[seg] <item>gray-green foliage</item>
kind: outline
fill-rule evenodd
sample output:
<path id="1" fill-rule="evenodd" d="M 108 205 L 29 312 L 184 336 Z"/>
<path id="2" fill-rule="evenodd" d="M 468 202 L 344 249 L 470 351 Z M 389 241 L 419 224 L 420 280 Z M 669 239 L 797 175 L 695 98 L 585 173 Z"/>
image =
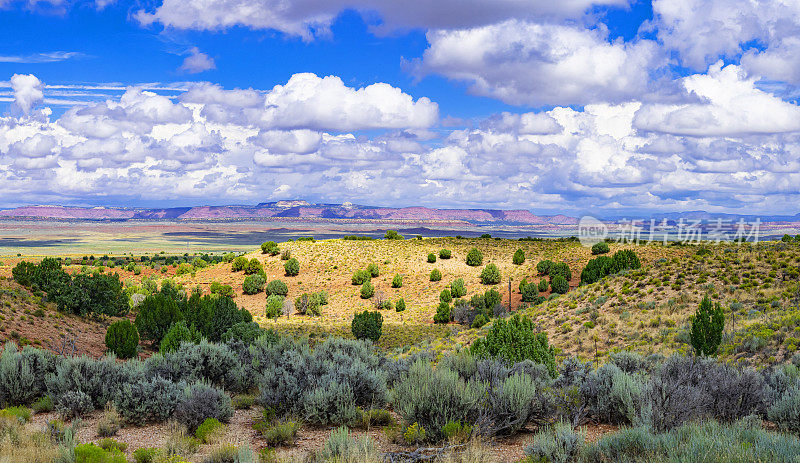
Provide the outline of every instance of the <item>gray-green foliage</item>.
<path id="1" fill-rule="evenodd" d="M 529 375 L 522 373 L 516 373 L 504 379 L 500 384 L 490 388 L 487 398 L 487 404 L 480 412 L 479 428 L 482 433 L 490 435 L 509 435 L 514 434 L 524 427 L 535 410 L 537 396 L 545 391 L 539 391 Z"/>
<path id="2" fill-rule="evenodd" d="M 205 383 L 198 382 L 185 387 L 179 401 L 176 406 L 174 414 L 175 419 L 193 432 L 200 424 L 208 418 L 213 418 L 224 423 L 228 422 L 233 413 L 231 398 L 222 390 Z"/>
<path id="3" fill-rule="evenodd" d="M 324 384 L 320 384 L 312 390 L 307 393 L 303 399 L 303 417 L 308 422 L 324 425 L 343 424 L 352 424 L 360 417 L 358 409 L 355 404 L 355 398 L 352 389 L 349 385 L 337 383 L 335 380 Z"/>
<path id="4" fill-rule="evenodd" d="M 572 425 L 559 420 L 553 425 L 545 428 L 537 432 L 534 436 L 531 444 L 525 447 L 525 453 L 533 462 L 567 463 L 575 460 L 582 448 L 585 440 L 585 434 L 582 432 L 576 432 Z"/>
<path id="5" fill-rule="evenodd" d="M 795 385 L 789 388 L 776 402 L 771 405 L 767 411 L 767 416 L 769 420 L 777 425 L 780 429 L 792 432 L 796 434 L 800 432 L 800 387 Z"/>
<path id="6" fill-rule="evenodd" d="M 643 405 L 643 396 L 645 385 L 642 377 L 626 373 L 612 363 L 607 363 L 590 373 L 587 383 L 586 393 L 590 407 L 590 413 L 600 422 L 616 424 L 631 424 L 637 421 L 639 412 Z"/>
<path id="7" fill-rule="evenodd" d="M 114 402 L 119 413 L 127 422 L 140 425 L 149 422 L 163 422 L 171 416 L 181 395 L 184 386 L 158 376 L 154 376 L 123 384 L 116 397 Z"/>
<path id="8" fill-rule="evenodd" d="M 222 388 L 233 391 L 239 391 L 247 388 L 249 379 L 245 375 L 243 367 L 237 355 L 228 345 L 213 343 L 203 340 L 197 344 L 182 344 L 177 350 L 160 355 L 154 355 L 145 362 L 145 376 L 152 376 L 158 375 L 176 382 L 192 383 L 198 381 L 205 381 Z"/>
<path id="9" fill-rule="evenodd" d="M 333 461 L 345 463 L 351 463 L 371 461 L 378 461 L 380 454 L 376 449 L 373 440 L 367 435 L 363 435 L 358 437 L 352 436 L 346 427 L 339 427 L 331 433 L 324 446 L 317 452 L 315 461 Z"/>
<path id="10" fill-rule="evenodd" d="M 95 408 L 91 397 L 87 394 L 80 390 L 66 391 L 59 395 L 56 404 L 56 409 L 63 419 L 68 420 L 82 416 L 94 410 Z"/>
<path id="11" fill-rule="evenodd" d="M 13 343 L 7 343 L 0 354 L 0 405 L 4 403 L 14 405 L 27 405 L 46 393 L 45 377 L 55 369 L 57 361 L 55 356 L 47 351 L 30 347 L 26 347 L 21 350 Z"/>
<path id="12" fill-rule="evenodd" d="M 333 420 L 350 420 L 356 406 L 364 408 L 383 407 L 388 400 L 386 374 L 380 367 L 380 358 L 374 353 L 370 343 L 361 341 L 330 338 L 312 351 L 306 343 L 283 338 L 276 343 L 264 346 L 258 345 L 251 352 L 261 380 L 261 404 L 280 415 L 293 414 L 317 422 L 336 424 Z"/>
<path id="13" fill-rule="evenodd" d="M 53 398 L 58 408 L 63 401 L 62 398 L 69 393 L 79 391 L 87 395 L 95 409 L 100 409 L 108 402 L 113 400 L 122 384 L 135 380 L 141 373 L 136 362 L 127 362 L 119 364 L 111 357 L 107 357 L 97 360 L 87 357 L 68 357 L 59 362 L 53 374 L 48 375 L 46 382 L 49 393 Z"/>
<path id="14" fill-rule="evenodd" d="M 485 392 L 485 384 L 464 381 L 457 372 L 444 368 L 434 368 L 428 361 L 418 361 L 412 365 L 406 378 L 394 387 L 394 403 L 396 412 L 401 416 L 405 427 L 417 422 L 425 429 L 427 438 L 433 441 L 444 439 L 443 428 L 449 421 L 460 421 L 465 424 L 472 424 L 476 422 L 481 408 L 481 399 Z"/>
<path id="15" fill-rule="evenodd" d="M 795 462 L 800 455 L 800 442 L 796 436 L 765 431 L 759 419 L 752 417 L 746 417 L 732 424 L 722 424 L 712 420 L 690 422 L 667 433 L 657 434 L 651 429 L 645 427 L 623 428 L 618 432 L 606 435 L 594 443 L 587 445 L 577 461 L 606 463 L 617 462 L 642 463 L 656 461 L 662 463 L 704 462 L 727 463 L 754 462 Z"/>

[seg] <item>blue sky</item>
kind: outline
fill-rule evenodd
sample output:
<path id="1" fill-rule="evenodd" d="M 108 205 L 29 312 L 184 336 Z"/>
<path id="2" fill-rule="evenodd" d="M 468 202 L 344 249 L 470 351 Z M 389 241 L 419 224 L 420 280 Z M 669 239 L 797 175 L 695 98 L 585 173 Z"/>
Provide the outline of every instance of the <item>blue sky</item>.
<path id="1" fill-rule="evenodd" d="M 172 0 L 138 1 L 0 0 L 0 188 L 9 193 L 0 198 L 0 207 L 45 203 L 88 205 L 175 205 L 251 203 L 287 198 L 404 206 L 524 208 L 544 213 L 606 210 L 640 212 L 692 210 L 798 213 L 800 109 L 796 106 L 800 79 L 800 7 L 769 0 L 754 4 L 745 0 L 575 0 L 545 3 L 533 0 L 460 0 L 388 2 L 377 0 Z"/>

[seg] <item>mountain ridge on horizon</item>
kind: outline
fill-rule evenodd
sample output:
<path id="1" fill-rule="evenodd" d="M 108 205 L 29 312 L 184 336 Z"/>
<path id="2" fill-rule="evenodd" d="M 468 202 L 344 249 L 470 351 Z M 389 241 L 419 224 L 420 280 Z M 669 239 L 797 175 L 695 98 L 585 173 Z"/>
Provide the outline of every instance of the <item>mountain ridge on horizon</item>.
<path id="1" fill-rule="evenodd" d="M 436 208 L 424 206 L 393 207 L 360 205 L 349 202 L 340 203 L 313 203 L 295 199 L 264 202 L 253 205 L 207 205 L 176 207 L 70 206 L 54 205 L 33 205 L 0 209 L 0 218 L 22 218 L 78 220 L 199 220 L 252 219 L 286 218 L 305 219 L 400 221 L 486 223 L 504 223 L 508 224 L 565 226 L 578 224 L 580 218 L 565 214 L 546 214 L 538 215 L 529 210 L 517 209 L 470 208 Z M 751 214 L 716 213 L 699 210 L 653 214 L 646 218 L 674 220 L 686 219 L 695 220 L 745 220 L 752 221 L 757 218 L 766 222 L 800 222 L 800 213 L 793 215 L 760 216 Z M 600 219 L 612 222 L 623 220 L 626 216 L 616 215 Z"/>
<path id="2" fill-rule="evenodd" d="M 577 224 L 579 219 L 561 214 L 551 215 L 535 215 L 531 211 L 516 209 L 509 210 L 493 209 L 456 209 L 434 208 L 423 206 L 391 207 L 358 205 L 347 202 L 341 204 L 331 203 L 319 204 L 301 200 L 283 200 L 252 205 L 239 205 L 171 207 L 161 208 L 97 206 L 90 207 L 51 205 L 40 205 L 22 206 L 0 210 L 0 218 L 28 218 L 76 220 L 115 220 L 160 219 L 183 220 L 295 218 L 302 219 L 331 219 L 421 221 L 472 222 L 494 222 L 549 225 L 564 225 Z"/>

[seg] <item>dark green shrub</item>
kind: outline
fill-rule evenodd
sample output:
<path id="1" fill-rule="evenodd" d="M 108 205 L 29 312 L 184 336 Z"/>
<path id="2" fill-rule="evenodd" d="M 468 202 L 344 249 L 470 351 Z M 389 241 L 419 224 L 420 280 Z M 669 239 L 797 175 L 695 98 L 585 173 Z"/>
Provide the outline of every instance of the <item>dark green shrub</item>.
<path id="1" fill-rule="evenodd" d="M 353 275 L 351 279 L 352 285 L 362 285 L 368 281 L 372 279 L 371 273 L 365 269 L 357 270 Z"/>
<path id="2" fill-rule="evenodd" d="M 266 281 L 265 277 L 261 274 L 254 274 L 252 275 L 248 275 L 244 280 L 242 285 L 244 294 L 255 294 L 259 292 L 264 288 Z"/>
<path id="3" fill-rule="evenodd" d="M 283 296 L 274 294 L 267 297 L 265 315 L 267 318 L 274 319 L 279 318 L 282 313 L 282 310 L 285 299 Z"/>
<path id="4" fill-rule="evenodd" d="M 605 254 L 611 251 L 607 243 L 603 242 L 599 242 L 599 243 L 594 244 L 591 249 L 591 251 L 592 255 Z"/>
<path id="5" fill-rule="evenodd" d="M 404 239 L 404 237 L 394 230 L 387 230 L 385 234 L 385 239 L 390 240 L 400 240 Z"/>
<path id="6" fill-rule="evenodd" d="M 524 263 L 526 259 L 525 252 L 521 249 L 519 249 L 515 251 L 515 252 L 512 259 L 513 264 L 518 265 L 520 265 Z"/>
<path id="7" fill-rule="evenodd" d="M 264 273 L 263 265 L 261 263 L 257 258 L 251 258 L 248 262 L 244 269 L 244 274 L 248 275 L 260 273 Z"/>
<path id="8" fill-rule="evenodd" d="M 284 297 L 288 295 L 288 287 L 285 283 L 280 280 L 273 280 L 267 284 L 265 291 L 268 296 L 277 295 Z"/>
<path id="9" fill-rule="evenodd" d="M 552 292 L 559 294 L 566 294 L 569 289 L 569 284 L 567 280 L 561 274 L 554 276 L 551 280 L 550 284 L 551 286 Z"/>
<path id="10" fill-rule="evenodd" d="M 184 318 L 184 316 L 180 300 L 169 294 L 169 291 L 162 290 L 161 292 L 148 296 L 139 304 L 135 324 L 142 339 L 151 340 L 155 345 L 159 345 L 166 334 L 173 325 Z"/>
<path id="11" fill-rule="evenodd" d="M 295 299 L 295 308 L 301 315 L 318 316 L 322 315 L 318 296 L 315 292 L 314 294 L 303 293 Z"/>
<path id="12" fill-rule="evenodd" d="M 478 266 L 482 265 L 483 259 L 482 253 L 476 248 L 472 248 L 468 253 L 466 257 L 466 264 L 470 266 Z"/>
<path id="13" fill-rule="evenodd" d="M 491 288 L 484 293 L 483 297 L 484 303 L 484 307 L 490 311 L 497 306 L 501 304 L 502 297 L 497 289 Z"/>
<path id="14" fill-rule="evenodd" d="M 522 301 L 527 302 L 532 302 L 536 301 L 539 292 L 537 285 L 533 283 L 530 283 L 523 286 L 521 293 L 522 297 Z"/>
<path id="15" fill-rule="evenodd" d="M 452 299 L 451 293 L 448 289 L 444 289 L 440 294 L 440 302 L 449 303 L 453 300 Z"/>
<path id="16" fill-rule="evenodd" d="M 549 282 L 545 279 L 541 279 L 538 284 L 538 288 L 539 292 L 547 292 L 549 287 Z"/>
<path id="17" fill-rule="evenodd" d="M 499 270 L 495 264 L 488 264 L 481 273 L 480 278 L 482 283 L 486 285 L 495 284 L 500 283 L 501 279 L 501 275 Z"/>
<path id="18" fill-rule="evenodd" d="M 469 326 L 472 328 L 476 328 L 474 329 L 480 328 L 489 322 L 485 315 L 481 313 L 476 316 L 472 322 L 473 323 Z"/>
<path id="19" fill-rule="evenodd" d="M 399 298 L 395 304 L 395 308 L 397 312 L 401 312 L 405 310 L 406 308 L 406 304 L 403 298 Z"/>
<path id="20" fill-rule="evenodd" d="M 261 244 L 261 249 L 263 254 L 268 254 L 274 256 L 280 253 L 280 250 L 276 242 L 272 241 L 269 241 Z"/>
<path id="21" fill-rule="evenodd" d="M 548 260 L 543 260 L 539 262 L 538 262 L 536 266 L 537 272 L 541 275 L 548 275 L 550 271 L 550 269 L 554 264 L 552 261 Z"/>
<path id="22" fill-rule="evenodd" d="M 383 319 L 381 314 L 376 311 L 371 312 L 366 310 L 359 314 L 355 314 L 351 324 L 351 330 L 356 339 L 368 339 L 376 343 L 381 336 Z"/>
<path id="23" fill-rule="evenodd" d="M 253 322 L 241 322 L 234 325 L 225 332 L 220 341 L 224 343 L 229 343 L 233 341 L 239 341 L 246 345 L 250 345 L 261 336 L 270 333 L 266 330 L 260 327 L 259 323 Z"/>
<path id="24" fill-rule="evenodd" d="M 552 265 L 549 270 L 549 275 L 551 282 L 554 277 L 559 275 L 564 277 L 564 278 L 568 283 L 572 277 L 571 271 L 569 267 L 566 263 L 560 262 Z"/>
<path id="25" fill-rule="evenodd" d="M 450 291 L 453 298 L 458 298 L 462 297 L 466 295 L 466 290 L 465 285 L 463 279 L 460 278 L 453 281 L 450 285 Z"/>
<path id="26" fill-rule="evenodd" d="M 238 256 L 233 260 L 231 268 L 233 272 L 236 272 L 244 270 L 246 266 L 247 268 L 248 263 L 248 259 L 244 256 Z"/>
<path id="27" fill-rule="evenodd" d="M 109 326 L 105 338 L 106 347 L 120 359 L 126 359 L 134 357 L 136 355 L 139 342 L 139 334 L 134 324 L 127 320 L 122 320 L 114 323 Z"/>
<path id="28" fill-rule="evenodd" d="M 450 305 L 445 302 L 440 302 L 434 317 L 434 322 L 438 324 L 445 324 L 451 322 L 451 312 Z"/>
<path id="29" fill-rule="evenodd" d="M 433 269 L 435 270 L 432 270 L 429 276 L 430 281 L 439 281 L 442 279 L 442 275 L 440 271 L 437 269 Z"/>
<path id="30" fill-rule="evenodd" d="M 59 310 L 79 315 L 85 315 L 89 313 L 100 313 L 112 316 L 121 316 L 127 313 L 129 308 L 127 297 L 124 293 L 122 283 L 116 273 L 110 275 L 97 273 L 91 275 L 77 274 L 72 277 L 66 276 L 63 283 L 48 284 L 43 287 L 48 293 L 48 297 L 57 304 Z"/>
<path id="31" fill-rule="evenodd" d="M 218 342 L 226 331 L 234 325 L 241 322 L 252 322 L 252 316 L 248 310 L 238 307 L 233 299 L 225 297 L 199 296 L 199 294 L 193 294 L 186 304 L 186 320 L 187 326 L 194 325 L 203 337 L 213 342 Z"/>
<path id="32" fill-rule="evenodd" d="M 291 258 L 285 262 L 284 267 L 286 277 L 287 276 L 298 276 L 300 269 L 299 261 L 295 258 Z"/>
<path id="33" fill-rule="evenodd" d="M 710 299 L 707 295 L 701 302 L 692 320 L 691 332 L 690 336 L 691 344 L 698 355 L 715 355 L 722 340 L 722 334 L 724 327 L 725 316 L 719 303 L 713 305 Z"/>
<path id="34" fill-rule="evenodd" d="M 379 267 L 374 263 L 370 263 L 367 267 L 367 272 L 369 272 L 370 276 L 374 278 L 374 277 L 378 277 L 380 274 Z"/>
<path id="35" fill-rule="evenodd" d="M 403 285 L 403 278 L 400 274 L 396 274 L 393 279 L 392 282 L 392 288 L 401 288 Z"/>
<path id="36" fill-rule="evenodd" d="M 516 314 L 507 319 L 496 319 L 485 338 L 477 339 L 472 345 L 470 350 L 476 357 L 485 357 L 500 358 L 511 364 L 527 360 L 542 364 L 547 368 L 551 376 L 555 377 L 557 372 L 556 367 L 554 349 L 548 345 L 547 333 L 537 331 L 529 318 Z"/>
<path id="37" fill-rule="evenodd" d="M 37 268 L 36 264 L 30 262 L 24 261 L 20 261 L 12 270 L 12 276 L 14 280 L 18 283 L 23 286 L 29 287 L 33 284 L 34 274 Z"/>
<path id="38" fill-rule="evenodd" d="M 228 285 L 224 285 L 217 281 L 213 281 L 210 285 L 209 289 L 212 294 L 216 294 L 220 296 L 227 297 L 234 297 L 234 292 L 232 286 Z"/>
<path id="39" fill-rule="evenodd" d="M 362 286 L 360 291 L 360 295 L 362 299 L 369 299 L 374 296 L 375 291 L 374 287 L 370 281 L 366 281 Z"/>
<path id="40" fill-rule="evenodd" d="M 447 249 L 441 249 L 439 252 L 439 258 L 442 259 L 450 259 L 452 255 L 451 251 Z"/>
<path id="41" fill-rule="evenodd" d="M 432 252 L 428 254 L 427 258 L 427 262 L 430 263 L 435 263 L 436 261 L 436 255 Z"/>
<path id="42" fill-rule="evenodd" d="M 631 250 L 622 250 L 616 252 L 612 257 L 604 256 L 600 256 L 589 261 L 581 273 L 581 284 L 589 284 L 599 280 L 606 276 L 628 269 L 637 269 L 641 267 L 639 259 L 635 252 Z"/>

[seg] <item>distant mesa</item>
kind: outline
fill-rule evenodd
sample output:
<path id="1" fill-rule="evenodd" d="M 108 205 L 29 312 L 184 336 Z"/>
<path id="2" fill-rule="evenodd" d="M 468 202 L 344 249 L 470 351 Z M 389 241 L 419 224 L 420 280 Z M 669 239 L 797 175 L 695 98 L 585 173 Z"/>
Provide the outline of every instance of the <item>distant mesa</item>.
<path id="1" fill-rule="evenodd" d="M 331 220 L 364 220 L 414 222 L 452 222 L 532 225 L 574 225 L 579 219 L 562 215 L 550 216 L 538 216 L 527 210 L 468 209 L 442 209 L 417 206 L 399 208 L 357 205 L 349 202 L 341 204 L 314 204 L 304 200 L 282 200 L 249 205 L 203 206 L 177 208 L 126 208 L 104 207 L 81 207 L 46 205 L 24 206 L 0 211 L 0 217 L 15 218 L 78 220 L 209 220 L 281 218 Z"/>

